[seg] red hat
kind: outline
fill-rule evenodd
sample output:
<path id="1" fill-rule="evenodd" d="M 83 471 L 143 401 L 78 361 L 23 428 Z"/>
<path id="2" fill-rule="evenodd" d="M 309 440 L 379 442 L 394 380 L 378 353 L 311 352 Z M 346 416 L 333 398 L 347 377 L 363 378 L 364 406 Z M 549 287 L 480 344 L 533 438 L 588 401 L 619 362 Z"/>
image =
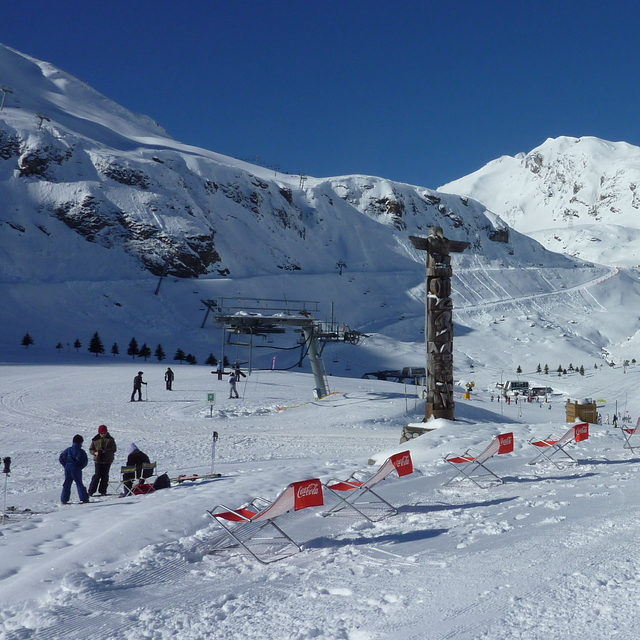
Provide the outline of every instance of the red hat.
<path id="1" fill-rule="evenodd" d="M 100 425 L 98 428 L 98 432 L 99 434 L 108 432 L 108 430 L 106 426 L 104 425 Z"/>

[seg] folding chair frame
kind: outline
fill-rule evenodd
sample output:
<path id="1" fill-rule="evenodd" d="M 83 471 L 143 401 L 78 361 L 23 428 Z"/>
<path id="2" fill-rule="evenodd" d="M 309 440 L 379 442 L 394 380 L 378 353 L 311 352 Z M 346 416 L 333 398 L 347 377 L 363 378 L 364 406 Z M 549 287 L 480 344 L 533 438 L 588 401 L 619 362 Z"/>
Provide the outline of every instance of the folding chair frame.
<path id="1" fill-rule="evenodd" d="M 485 463 L 495 455 L 512 452 L 514 443 L 512 432 L 495 436 L 484 450 L 480 450 L 473 448 L 469 448 L 461 456 L 455 456 L 445 457 L 444 460 L 452 466 L 456 472 L 453 477 L 446 482 L 444 486 L 449 485 L 460 476 L 469 479 L 480 488 L 487 488 L 490 484 L 482 484 L 475 479 L 490 476 L 500 484 L 504 483 L 503 479 L 486 466 Z"/>
<path id="2" fill-rule="evenodd" d="M 323 506 L 322 486 L 319 479 L 289 484 L 282 493 L 272 502 L 262 497 L 257 497 L 239 509 L 232 509 L 220 504 L 215 509 L 206 511 L 224 531 L 225 535 L 210 549 L 209 554 L 239 545 L 263 565 L 284 559 L 302 551 L 302 547 L 274 521 L 289 512 L 313 506 Z M 290 552 L 274 554 L 268 559 L 258 554 L 251 547 L 251 543 L 257 543 L 267 541 L 272 545 L 284 544 L 284 548 L 293 547 Z M 297 501 L 299 487 L 314 486 L 319 496 L 306 505 L 298 506 Z M 265 537 L 257 536 L 270 525 L 278 534 Z"/>
<path id="3" fill-rule="evenodd" d="M 538 448 L 539 453 L 528 464 L 532 465 L 537 463 L 541 457 L 559 469 L 563 468 L 552 458 L 558 454 L 561 454 L 575 464 L 579 464 L 578 460 L 571 455 L 565 448 L 573 443 L 579 442 L 588 438 L 588 423 L 579 423 L 571 426 L 566 433 L 561 436 L 554 434 L 549 435 L 547 439 L 530 439 L 529 444 Z"/>
<path id="4" fill-rule="evenodd" d="M 321 515 L 324 517 L 337 514 L 345 509 L 352 509 L 371 522 L 376 522 L 398 513 L 398 509 L 382 497 L 371 488 L 383 480 L 396 469 L 399 477 L 413 473 L 413 466 L 409 450 L 387 458 L 375 474 L 364 480 L 358 480 L 356 476 L 358 472 L 354 472 L 347 480 L 332 479 L 323 485 L 340 502 Z M 375 504 L 382 504 L 387 506 L 390 511 L 376 518 L 370 516 L 362 509 Z M 340 494 L 351 492 L 346 498 Z M 366 500 L 372 496 L 374 499 Z"/>
<path id="5" fill-rule="evenodd" d="M 141 467 L 140 476 L 137 473 L 137 465 L 122 466 L 120 470 L 121 478 L 116 490 L 117 494 L 122 486 L 124 488 L 125 496 L 127 497 L 135 495 L 133 491 L 134 483 L 138 481 L 152 477 L 158 473 L 156 471 L 157 465 L 156 461 L 151 463 L 143 463 Z M 133 477 L 129 478 L 130 477 L 124 478 L 125 475 L 133 474 Z M 125 483 L 130 481 L 131 483 L 130 487 Z"/>
<path id="6" fill-rule="evenodd" d="M 631 443 L 631 438 L 640 431 L 640 418 L 638 418 L 635 428 L 628 428 L 622 427 L 620 430 L 624 439 L 624 443 L 623 448 L 629 450 L 633 454 L 635 454 L 635 449 L 640 448 L 640 443 L 634 447 Z"/>

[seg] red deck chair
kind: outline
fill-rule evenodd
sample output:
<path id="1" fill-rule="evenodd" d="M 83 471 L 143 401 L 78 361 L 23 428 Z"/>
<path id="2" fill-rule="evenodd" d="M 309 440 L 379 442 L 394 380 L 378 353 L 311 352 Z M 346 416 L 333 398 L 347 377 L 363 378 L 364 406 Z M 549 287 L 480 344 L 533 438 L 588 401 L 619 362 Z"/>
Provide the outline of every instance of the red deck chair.
<path id="1" fill-rule="evenodd" d="M 631 442 L 631 438 L 636 434 L 640 433 L 640 419 L 639 417 L 635 427 L 622 427 L 620 430 L 624 439 L 624 443 L 623 448 L 630 450 L 633 455 L 635 453 L 634 450 L 636 448 L 640 448 L 640 443 L 636 444 L 635 448 Z M 634 439 L 634 441 L 638 439 Z"/>
<path id="2" fill-rule="evenodd" d="M 500 483 L 504 483 L 502 479 L 487 467 L 485 463 L 493 456 L 512 452 L 514 448 L 514 440 L 513 433 L 509 432 L 495 436 L 486 448 L 482 451 L 471 448 L 460 456 L 445 457 L 445 461 L 456 469 L 456 473 L 450 480 L 445 483 L 445 486 L 460 476 L 466 477 L 480 487 L 485 488 L 482 484 L 475 479 L 484 477 L 491 476 Z"/>
<path id="3" fill-rule="evenodd" d="M 370 521 L 374 522 L 398 513 L 397 509 L 372 489 L 376 485 L 387 477 L 395 470 L 399 478 L 410 474 L 414 472 L 410 451 L 405 451 L 389 457 L 380 467 L 376 473 L 367 478 L 362 477 L 357 471 L 344 481 L 332 479 L 323 486 L 334 496 L 338 499 L 338 503 L 322 515 L 325 516 L 338 514 L 345 509 L 352 509 Z"/>
<path id="4" fill-rule="evenodd" d="M 302 547 L 289 536 L 275 520 L 290 512 L 323 505 L 323 492 L 321 482 L 318 478 L 289 484 L 273 502 L 259 496 L 239 509 L 230 509 L 221 504 L 213 510 L 206 512 L 224 529 L 224 533 L 215 543 L 208 553 L 211 553 L 240 545 L 261 563 L 266 564 L 288 557 L 302 550 Z M 266 535 L 269 530 L 273 531 L 271 535 Z M 262 552 L 256 549 L 261 546 Z"/>
<path id="5" fill-rule="evenodd" d="M 566 447 L 572 443 L 577 443 L 588 439 L 589 435 L 589 423 L 579 423 L 572 425 L 564 435 L 551 434 L 547 439 L 533 439 L 528 442 L 539 450 L 538 455 L 528 464 L 534 464 L 541 458 L 553 463 L 557 468 L 561 468 L 553 458 L 557 453 L 569 459 L 577 464 L 578 462 L 571 454 L 566 451 Z"/>

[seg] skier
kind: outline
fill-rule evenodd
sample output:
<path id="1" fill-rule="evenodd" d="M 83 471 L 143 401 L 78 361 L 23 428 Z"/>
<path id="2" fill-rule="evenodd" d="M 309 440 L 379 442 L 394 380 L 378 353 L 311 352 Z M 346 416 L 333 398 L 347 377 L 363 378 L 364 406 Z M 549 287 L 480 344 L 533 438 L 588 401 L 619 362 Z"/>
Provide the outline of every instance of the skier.
<path id="1" fill-rule="evenodd" d="M 142 397 L 141 390 L 143 384 L 146 385 L 148 384 L 142 380 L 143 371 L 139 371 L 136 377 L 134 377 L 133 384 L 133 390 L 130 401 L 132 402 L 136 401 L 134 397 L 137 391 L 138 394 L 138 401 L 142 401 Z"/>
<path id="2" fill-rule="evenodd" d="M 172 383 L 174 379 L 174 373 L 171 368 L 168 368 L 165 374 L 166 390 L 172 390 Z"/>
<path id="3" fill-rule="evenodd" d="M 229 398 L 239 398 L 239 395 L 236 388 L 236 377 L 234 373 L 230 372 L 229 376 L 230 392 Z"/>
<path id="4" fill-rule="evenodd" d="M 132 485 L 134 478 L 142 478 L 142 467 L 143 463 L 150 463 L 149 457 L 137 447 L 136 443 L 132 443 L 131 442 L 127 459 L 126 466 L 131 467 L 135 466 L 137 470 L 133 473 L 123 475 L 123 482 L 125 489 L 122 495 L 123 497 L 128 495 L 131 491 Z"/>
<path id="5" fill-rule="evenodd" d="M 236 377 L 236 381 L 239 382 L 241 377 L 246 377 L 246 374 L 245 374 L 241 371 L 239 363 L 235 363 L 233 367 L 235 376 Z"/>
<path id="6" fill-rule="evenodd" d="M 109 434 L 108 429 L 105 425 L 99 425 L 97 435 L 93 437 L 88 451 L 94 456 L 95 468 L 95 472 L 91 480 L 88 493 L 91 498 L 98 489 L 101 496 L 106 496 L 109 479 L 109 475 L 110 467 L 113 462 L 117 448 L 114 438 Z"/>
<path id="7" fill-rule="evenodd" d="M 72 446 L 66 449 L 60 454 L 59 459 L 60 464 L 64 467 L 65 475 L 61 496 L 61 504 L 67 505 L 70 497 L 72 483 L 75 482 L 80 501 L 84 504 L 89 502 L 89 498 L 87 490 L 82 481 L 82 470 L 88 465 L 88 458 L 86 452 L 81 448 L 84 440 L 81 435 L 75 435 L 72 440 Z"/>
<path id="8" fill-rule="evenodd" d="M 223 378 L 224 369 L 222 361 L 218 361 L 216 369 L 218 377 L 218 380 L 222 380 Z"/>

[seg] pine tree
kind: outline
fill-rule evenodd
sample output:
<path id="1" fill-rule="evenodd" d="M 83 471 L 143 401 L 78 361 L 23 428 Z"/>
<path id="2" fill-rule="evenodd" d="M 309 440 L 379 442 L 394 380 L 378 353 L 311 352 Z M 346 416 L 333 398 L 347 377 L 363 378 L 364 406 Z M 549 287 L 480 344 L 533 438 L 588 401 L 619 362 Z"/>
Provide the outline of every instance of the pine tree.
<path id="1" fill-rule="evenodd" d="M 134 358 L 139 354 L 139 350 L 137 341 L 136 341 L 135 337 L 133 337 L 130 342 L 126 353 Z"/>
<path id="2" fill-rule="evenodd" d="M 580 375 L 583 376 L 585 375 L 584 365 L 583 367 L 581 364 L 579 371 Z"/>
<path id="3" fill-rule="evenodd" d="M 541 366 L 539 363 L 537 366 L 537 372 L 538 374 L 541 373 L 542 369 L 541 370 Z"/>
<path id="4" fill-rule="evenodd" d="M 206 365 L 210 366 L 214 366 L 218 363 L 217 359 L 211 352 L 205 362 Z"/>
<path id="5" fill-rule="evenodd" d="M 563 371 L 562 365 L 559 365 L 557 371 L 559 376 L 560 375 L 561 375 Z"/>
<path id="6" fill-rule="evenodd" d="M 119 354 L 119 348 L 117 344 L 118 343 L 114 343 L 111 348 L 111 353 L 115 356 Z"/>
<path id="7" fill-rule="evenodd" d="M 162 344 L 158 344 L 155 350 L 154 355 L 160 363 L 161 362 L 166 358 L 166 355 L 161 345 Z"/>
<path id="8" fill-rule="evenodd" d="M 78 350 L 82 347 L 82 343 L 78 340 L 80 339 L 76 339 L 73 346 L 76 350 L 78 353 Z"/>
<path id="9" fill-rule="evenodd" d="M 91 338 L 88 350 L 90 353 L 94 353 L 98 358 L 98 355 L 105 353 L 105 349 L 97 331 L 96 331 Z"/>
<path id="10" fill-rule="evenodd" d="M 151 356 L 151 351 L 149 347 L 148 347 L 146 343 L 143 343 L 139 350 L 138 356 L 144 358 L 145 362 L 147 358 Z"/>
<path id="11" fill-rule="evenodd" d="M 230 367 L 230 363 L 226 355 L 225 355 L 223 359 L 223 366 L 226 368 Z"/>
<path id="12" fill-rule="evenodd" d="M 517 374 L 521 374 L 522 373 L 522 369 L 521 366 L 518 366 L 516 372 Z"/>
<path id="13" fill-rule="evenodd" d="M 34 340 L 29 333 L 26 333 L 23 337 L 20 344 L 26 348 L 34 344 Z"/>
<path id="14" fill-rule="evenodd" d="M 181 349 L 177 349 L 173 359 L 176 361 L 178 361 L 182 364 L 185 359 L 185 353 Z"/>
<path id="15" fill-rule="evenodd" d="M 547 376 L 549 373 L 549 368 L 548 364 L 545 364 L 544 368 L 544 372 Z"/>
<path id="16" fill-rule="evenodd" d="M 189 364 L 193 365 L 197 364 L 197 361 L 195 357 L 190 353 L 185 357 L 185 361 Z"/>
<path id="17" fill-rule="evenodd" d="M 63 346 L 61 342 L 58 342 L 55 348 L 60 352 L 63 348 Z"/>

